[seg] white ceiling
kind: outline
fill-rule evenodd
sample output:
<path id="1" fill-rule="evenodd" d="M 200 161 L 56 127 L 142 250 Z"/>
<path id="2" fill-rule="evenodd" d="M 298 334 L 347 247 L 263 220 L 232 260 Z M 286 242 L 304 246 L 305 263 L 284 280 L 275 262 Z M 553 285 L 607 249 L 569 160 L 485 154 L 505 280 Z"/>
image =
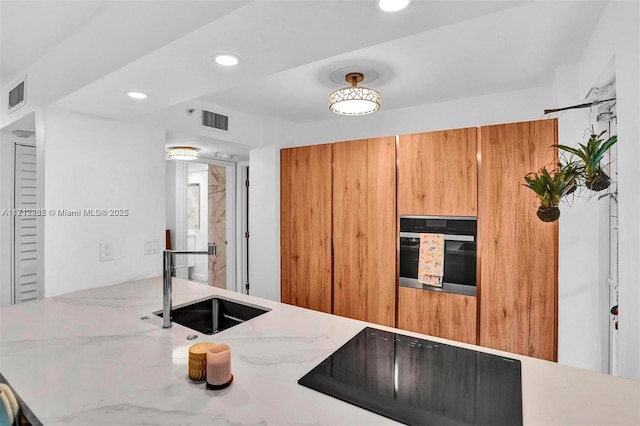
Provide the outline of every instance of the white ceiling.
<path id="1" fill-rule="evenodd" d="M 0 26 L 1 30 L 0 45 L 0 73 L 3 81 L 10 81 L 17 77 L 40 57 L 52 49 L 102 11 L 107 2 L 103 1 L 35 1 L 0 0 Z"/>
<path id="2" fill-rule="evenodd" d="M 376 70 L 379 76 L 372 84 L 361 83 L 381 91 L 383 108 L 391 109 L 533 87 L 539 87 L 551 84 L 555 69 L 558 65 L 578 60 L 597 21 L 603 5 L 599 3 L 559 2 L 536 2 L 486 15 L 355 50 L 249 81 L 241 86 L 219 91 L 202 97 L 206 101 L 258 115 L 271 115 L 297 122 L 307 122 L 331 118 L 332 114 L 328 109 L 328 93 L 347 83 L 337 84 L 328 78 L 335 69 L 345 68 L 357 71 L 364 67 Z"/>
<path id="3" fill-rule="evenodd" d="M 374 69 L 378 79 L 362 84 L 381 91 L 383 110 L 552 84 L 555 67 L 575 61 L 580 57 L 605 5 L 599 1 L 450 1 L 414 0 L 406 10 L 393 14 L 382 13 L 373 0 L 337 1 L 315 0 L 259 0 L 237 3 L 204 24 L 194 25 L 193 30 L 115 70 L 59 100 L 56 107 L 117 119 L 132 119 L 148 117 L 191 99 L 198 99 L 233 110 L 264 117 L 275 117 L 294 122 L 308 122 L 329 119 L 328 93 L 342 85 L 331 81 L 330 75 L 340 69 Z M 101 11 L 105 2 L 37 2 L 62 11 L 61 19 L 36 26 L 47 15 L 24 5 L 6 4 L 31 2 L 2 0 L 2 68 L 15 73 L 44 52 L 51 49 L 75 28 L 90 24 L 89 20 Z M 212 64 L 211 56 L 219 52 L 229 52 L 240 56 L 240 64 L 231 70 Z M 144 102 L 134 102 L 123 94 L 129 90 L 142 90 L 151 96 Z M 20 41 L 18 22 L 31 21 L 28 42 Z M 131 39 L 129 43 L 144 43 L 145 33 Z M 155 1 L 142 3 L 153 15 Z M 117 20 L 112 23 L 115 31 L 118 27 Z"/>

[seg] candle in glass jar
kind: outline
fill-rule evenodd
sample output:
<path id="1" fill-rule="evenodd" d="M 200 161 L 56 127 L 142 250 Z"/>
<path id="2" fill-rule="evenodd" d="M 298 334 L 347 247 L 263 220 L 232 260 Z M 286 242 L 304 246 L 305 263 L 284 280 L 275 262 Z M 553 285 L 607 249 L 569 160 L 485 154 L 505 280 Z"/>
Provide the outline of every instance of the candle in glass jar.
<path id="1" fill-rule="evenodd" d="M 189 349 L 188 374 L 190 379 L 196 381 L 204 381 L 206 376 L 206 354 L 208 349 L 216 344 L 209 342 L 202 342 L 192 345 Z"/>
<path id="2" fill-rule="evenodd" d="M 220 343 L 208 348 L 206 359 L 206 381 L 209 385 L 216 386 L 226 385 L 231 379 L 231 353 L 230 346 L 225 343 Z"/>

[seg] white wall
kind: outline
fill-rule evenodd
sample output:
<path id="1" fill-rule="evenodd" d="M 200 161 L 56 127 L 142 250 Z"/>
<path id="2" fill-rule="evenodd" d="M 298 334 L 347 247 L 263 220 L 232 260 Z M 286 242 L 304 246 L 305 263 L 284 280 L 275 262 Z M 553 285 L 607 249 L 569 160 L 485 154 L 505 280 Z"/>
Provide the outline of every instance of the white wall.
<path id="1" fill-rule="evenodd" d="M 279 147 L 272 146 L 266 148 L 251 150 L 250 155 L 249 219 L 249 272 L 250 294 L 276 301 L 280 301 L 280 211 L 279 205 L 280 201 L 280 156 Z"/>
<path id="2" fill-rule="evenodd" d="M 598 231 L 599 215 L 598 200 L 597 199 L 574 198 L 571 207 L 561 203 L 561 218 L 559 224 L 559 247 L 558 296 L 559 300 L 558 319 L 558 362 L 564 364 L 597 371 L 602 370 L 598 357 L 600 345 L 609 343 L 599 341 L 598 301 L 600 248 Z M 578 63 L 558 67 L 555 78 L 556 98 L 553 106 L 562 107 L 582 103 L 585 94 L 580 92 L 579 69 Z M 589 109 L 578 109 L 561 113 L 559 119 L 559 143 L 572 146 L 585 142 L 584 133 L 589 125 Z"/>
<path id="3" fill-rule="evenodd" d="M 48 109 L 45 118 L 46 136 L 44 146 L 37 149 L 44 150 L 45 167 L 44 172 L 45 182 L 44 205 L 48 209 L 129 209 L 128 217 L 71 217 L 49 216 L 45 218 L 44 259 L 45 297 L 159 275 L 162 271 L 161 251 L 154 255 L 144 256 L 144 241 L 156 239 L 161 249 L 164 240 L 165 218 L 165 135 L 164 130 L 117 121 L 107 120 L 56 110 Z M 114 261 L 100 262 L 98 244 L 102 242 L 112 242 Z"/>
<path id="4" fill-rule="evenodd" d="M 580 89 L 583 96 L 597 80 L 604 67 L 614 58 L 617 94 L 618 134 L 619 226 L 619 310 L 619 375 L 640 380 L 640 261 L 640 181 L 640 118 L 640 24 L 640 5 L 636 2 L 616 2 L 609 3 L 580 61 Z"/>
<path id="5" fill-rule="evenodd" d="M 556 93 L 560 107 L 581 103 L 591 87 L 606 83 L 601 76 L 613 61 L 617 96 L 618 133 L 617 155 L 619 199 L 619 314 L 618 375 L 640 380 L 640 295 L 639 291 L 640 263 L 640 172 L 638 166 L 640 159 L 640 89 L 638 80 L 640 49 L 640 8 L 637 2 L 609 2 L 578 64 L 559 67 L 556 77 Z M 604 200 L 598 202 L 595 197 L 587 202 L 578 202 L 570 209 L 563 208 L 560 226 L 559 312 L 559 362 L 598 371 L 607 371 L 605 351 L 608 343 L 601 331 L 609 319 L 608 309 L 598 301 L 607 297 L 608 289 L 602 278 L 606 273 L 602 252 L 607 249 L 605 236 L 598 232 L 598 214 L 606 214 Z M 566 112 L 559 117 L 559 134 L 561 143 L 576 144 L 587 126 L 595 121 L 593 114 L 589 122 L 587 110 Z"/>
<path id="6" fill-rule="evenodd" d="M 377 113 L 361 117 L 337 116 L 331 120 L 295 126 L 296 132 L 291 141 L 291 145 L 306 145 L 356 139 L 439 130 L 461 128 L 540 119 L 543 118 L 543 110 L 550 107 L 553 100 L 551 86 L 471 98 L 386 111 L 382 109 Z"/>
<path id="7" fill-rule="evenodd" d="M 0 216 L 0 306 L 5 306 L 11 304 L 11 267 L 10 263 L 11 257 L 11 228 L 12 222 L 10 216 Z M 0 135 L 0 210 L 12 208 L 12 184 L 13 178 L 12 174 L 13 152 L 13 144 L 15 137 L 9 133 L 2 132 Z"/>

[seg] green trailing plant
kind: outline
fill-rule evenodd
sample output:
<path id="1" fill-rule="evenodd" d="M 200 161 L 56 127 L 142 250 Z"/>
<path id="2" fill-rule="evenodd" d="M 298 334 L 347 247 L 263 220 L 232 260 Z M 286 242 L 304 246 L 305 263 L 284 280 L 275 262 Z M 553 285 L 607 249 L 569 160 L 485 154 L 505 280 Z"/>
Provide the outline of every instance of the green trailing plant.
<path id="1" fill-rule="evenodd" d="M 558 163 L 558 166 L 565 176 L 564 177 L 567 182 L 573 181 L 573 183 L 568 190 L 564 196 L 572 194 L 581 184 L 582 177 L 583 173 L 583 168 L 581 164 L 577 162 L 567 162 L 566 164 Z"/>
<path id="2" fill-rule="evenodd" d="M 560 217 L 559 203 L 562 198 L 574 191 L 578 184 L 578 178 L 579 174 L 575 163 L 570 163 L 566 165 L 561 165 L 556 169 L 550 171 L 544 166 L 537 172 L 528 173 L 524 178 L 526 183 L 523 185 L 533 190 L 539 200 L 540 204 L 537 211 L 538 218 L 544 222 L 552 222 L 556 220 Z"/>
<path id="3" fill-rule="evenodd" d="M 597 135 L 592 133 L 589 140 L 586 145 L 579 143 L 579 148 L 575 148 L 559 144 L 553 146 L 577 156 L 582 164 L 579 167 L 585 186 L 594 191 L 600 191 L 610 187 L 610 178 L 602 168 L 601 162 L 605 154 L 617 141 L 617 135 L 612 136 L 606 140 L 600 137 L 607 131 L 604 131 Z"/>

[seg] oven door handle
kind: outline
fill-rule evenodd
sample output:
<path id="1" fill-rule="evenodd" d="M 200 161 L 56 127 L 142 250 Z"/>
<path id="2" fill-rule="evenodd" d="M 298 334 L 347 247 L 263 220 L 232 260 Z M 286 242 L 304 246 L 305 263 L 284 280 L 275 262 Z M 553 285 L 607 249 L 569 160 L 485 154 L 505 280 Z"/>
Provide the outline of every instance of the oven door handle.
<path id="1" fill-rule="evenodd" d="M 419 248 L 420 244 L 419 241 L 418 243 L 412 244 L 402 244 L 401 242 L 400 247 L 402 249 L 415 249 Z"/>
<path id="2" fill-rule="evenodd" d="M 444 234 L 444 239 L 447 241 L 458 241 L 471 242 L 475 241 L 475 237 L 471 235 L 462 235 Z M 405 232 L 400 232 L 400 238 L 419 238 L 423 234 L 419 233 Z"/>

